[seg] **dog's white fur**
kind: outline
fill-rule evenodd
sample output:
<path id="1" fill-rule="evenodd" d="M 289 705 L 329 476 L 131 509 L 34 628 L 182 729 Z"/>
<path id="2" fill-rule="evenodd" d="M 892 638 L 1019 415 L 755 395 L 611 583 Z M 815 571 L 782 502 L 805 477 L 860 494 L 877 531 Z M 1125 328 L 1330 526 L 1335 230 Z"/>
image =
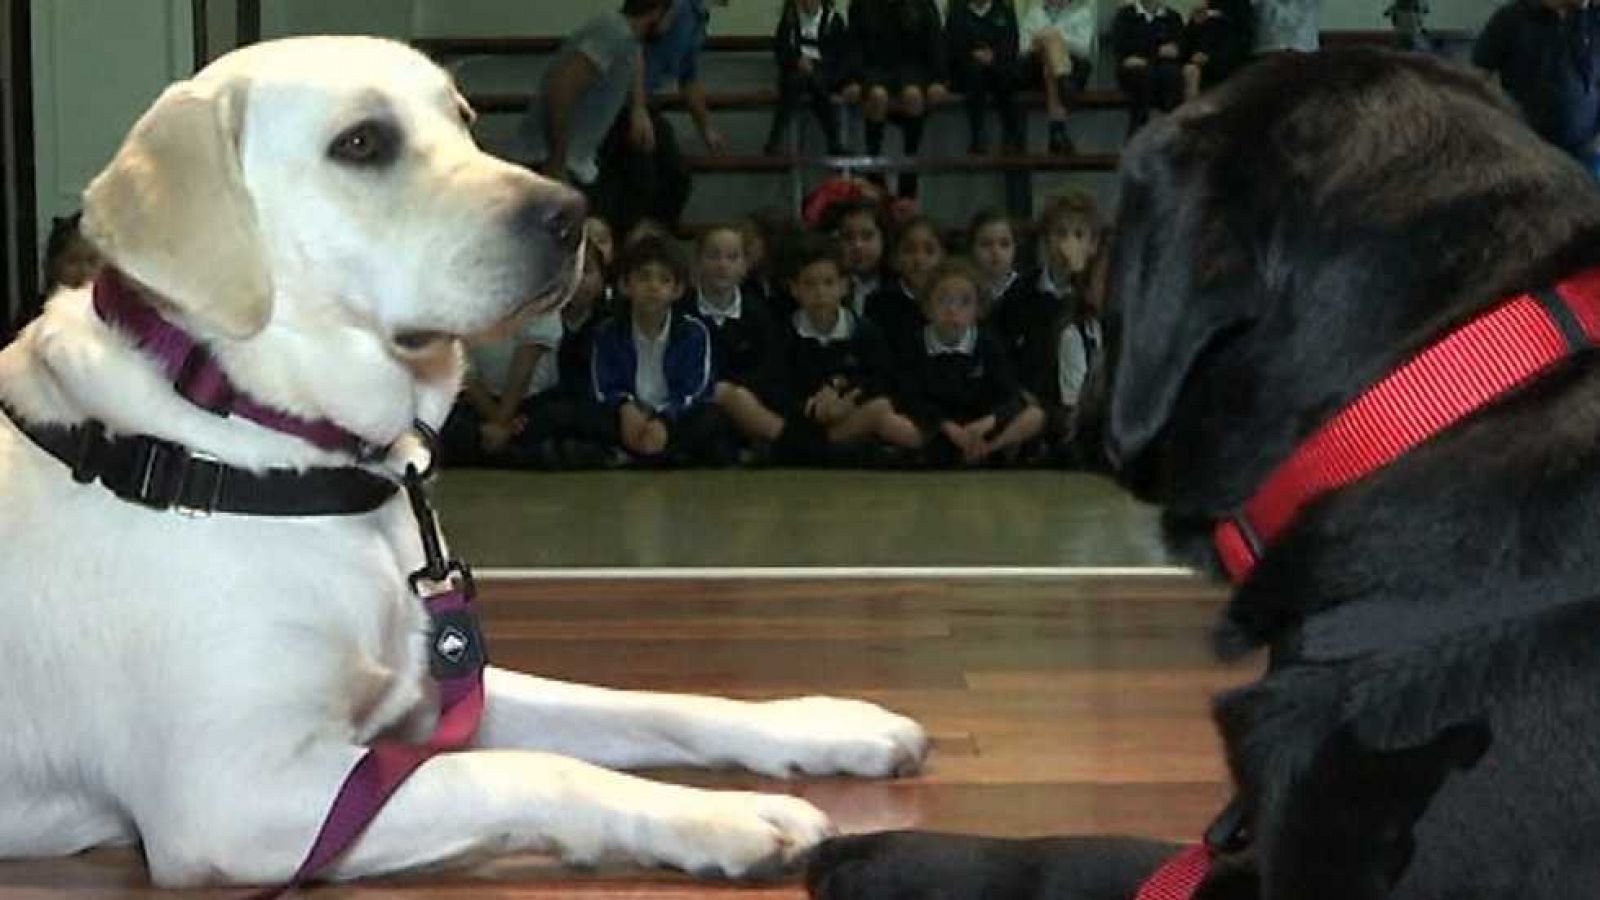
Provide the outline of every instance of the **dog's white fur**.
<path id="1" fill-rule="evenodd" d="M 0 616 L 8 636 L 0 679 L 0 856 L 64 854 L 103 844 L 142 840 L 154 880 L 163 885 L 282 881 L 294 870 L 363 743 L 383 733 L 425 734 L 434 713 L 424 649 L 425 615 L 404 582 L 422 558 L 416 527 L 402 497 L 367 516 L 296 520 L 155 512 L 121 501 L 98 485 L 82 485 L 0 416 Z M 85 195 L 88 235 L 170 315 L 207 341 L 234 382 L 259 399 L 300 415 L 328 417 L 380 446 L 401 438 L 414 418 L 440 423 L 461 377 L 455 341 L 416 357 L 392 340 L 403 329 L 465 334 L 500 321 L 530 300 L 525 241 L 509 225 L 517 206 L 551 193 L 553 185 L 479 151 L 463 123 L 462 103 L 444 72 L 402 45 L 367 39 L 306 38 L 260 45 L 232 54 L 163 94 Z M 329 875 L 343 879 L 514 850 L 553 851 L 576 863 L 615 858 L 737 876 L 790 862 L 829 831 L 825 815 L 796 797 L 690 789 L 646 781 L 601 767 L 734 764 L 772 775 L 840 772 L 877 776 L 915 769 L 928 746 L 916 723 L 863 702 L 813 698 L 760 703 L 592 688 L 491 669 L 480 748 L 428 761 Z M 46 424 L 98 419 L 116 433 L 158 435 L 246 468 L 349 464 L 348 459 L 236 418 L 218 418 L 178 398 L 150 359 L 94 316 L 87 290 L 63 292 L 0 358 L 0 398 L 27 420 Z M 377 116 L 397 124 L 405 145 L 397 163 L 380 171 L 356 169 L 328 158 L 329 144 L 354 123 Z"/>

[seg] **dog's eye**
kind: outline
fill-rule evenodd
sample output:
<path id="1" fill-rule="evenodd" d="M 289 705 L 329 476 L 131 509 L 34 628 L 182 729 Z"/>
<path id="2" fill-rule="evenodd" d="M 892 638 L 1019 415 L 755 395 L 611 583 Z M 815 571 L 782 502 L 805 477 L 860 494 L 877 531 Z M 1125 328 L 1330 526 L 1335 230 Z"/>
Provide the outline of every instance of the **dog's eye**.
<path id="1" fill-rule="evenodd" d="M 359 166 L 373 167 L 386 165 L 393 162 L 398 156 L 400 137 L 398 131 L 391 123 L 368 121 L 355 125 L 338 136 L 329 147 L 329 156 L 338 161 Z"/>

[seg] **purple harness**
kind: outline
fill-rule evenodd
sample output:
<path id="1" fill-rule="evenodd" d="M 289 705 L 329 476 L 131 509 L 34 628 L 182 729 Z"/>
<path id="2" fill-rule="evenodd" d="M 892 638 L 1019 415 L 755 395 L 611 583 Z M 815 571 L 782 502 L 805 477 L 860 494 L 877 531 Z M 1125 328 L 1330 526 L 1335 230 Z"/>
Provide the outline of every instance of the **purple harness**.
<path id="1" fill-rule="evenodd" d="M 441 711 L 432 735 L 421 745 L 382 740 L 372 744 L 344 780 L 308 852 L 288 883 L 251 894 L 251 900 L 267 900 L 306 883 L 340 856 L 360 836 L 399 785 L 433 755 L 467 747 L 479 726 L 485 703 L 483 671 L 487 663 L 486 648 L 472 605 L 476 587 L 467 564 L 444 555 L 436 518 L 424 491 L 433 470 L 432 459 L 425 473 L 408 466 L 403 481 L 420 532 L 426 563 L 409 577 L 410 588 L 423 602 L 431 619 L 430 672 L 439 684 Z M 298 437 L 324 450 L 349 452 L 365 462 L 382 457 L 384 448 L 375 447 L 327 419 L 307 419 L 268 407 L 235 390 L 213 356 L 188 334 L 159 315 L 115 269 L 107 267 L 94 282 L 93 306 L 102 321 L 127 333 L 147 353 L 157 360 L 182 397 L 221 416 L 238 415 L 271 429 Z M 437 457 L 435 435 L 423 424 L 416 425 L 433 457 Z"/>

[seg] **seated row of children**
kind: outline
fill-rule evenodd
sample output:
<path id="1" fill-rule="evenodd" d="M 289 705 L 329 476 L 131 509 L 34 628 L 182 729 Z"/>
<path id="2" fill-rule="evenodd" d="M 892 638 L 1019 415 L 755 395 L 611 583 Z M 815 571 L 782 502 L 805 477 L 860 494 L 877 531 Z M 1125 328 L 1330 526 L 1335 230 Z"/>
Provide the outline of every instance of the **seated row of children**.
<path id="1" fill-rule="evenodd" d="M 458 465 L 577 467 L 600 465 L 723 465 L 744 459 L 784 464 L 995 465 L 1023 461 L 1069 464 L 1078 395 L 1101 340 L 1086 284 L 1099 243 L 1093 198 L 1076 192 L 1052 201 L 1039 223 L 1042 262 L 1036 272 L 1019 272 L 1019 229 L 998 212 L 978 215 L 968 233 L 970 257 L 947 257 L 942 233 L 930 219 L 914 217 L 891 234 L 883 208 L 868 200 L 842 201 L 829 210 L 821 229 L 765 238 L 732 226 L 711 227 L 695 243 L 695 274 L 673 239 L 645 228 L 627 238 L 609 267 L 610 233 L 594 222 L 583 279 L 565 309 L 526 321 L 510 341 L 471 348 L 473 371 L 443 434 L 446 462 Z"/>

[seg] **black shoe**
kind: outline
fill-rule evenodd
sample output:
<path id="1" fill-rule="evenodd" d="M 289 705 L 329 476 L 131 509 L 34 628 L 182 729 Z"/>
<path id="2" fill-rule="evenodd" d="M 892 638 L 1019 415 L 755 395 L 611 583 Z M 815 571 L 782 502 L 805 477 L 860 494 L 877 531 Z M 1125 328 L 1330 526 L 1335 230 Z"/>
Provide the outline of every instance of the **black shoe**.
<path id="1" fill-rule="evenodd" d="M 1075 154 L 1075 148 L 1068 134 L 1064 123 L 1051 123 L 1048 140 L 1048 150 L 1050 154 L 1066 156 Z"/>

